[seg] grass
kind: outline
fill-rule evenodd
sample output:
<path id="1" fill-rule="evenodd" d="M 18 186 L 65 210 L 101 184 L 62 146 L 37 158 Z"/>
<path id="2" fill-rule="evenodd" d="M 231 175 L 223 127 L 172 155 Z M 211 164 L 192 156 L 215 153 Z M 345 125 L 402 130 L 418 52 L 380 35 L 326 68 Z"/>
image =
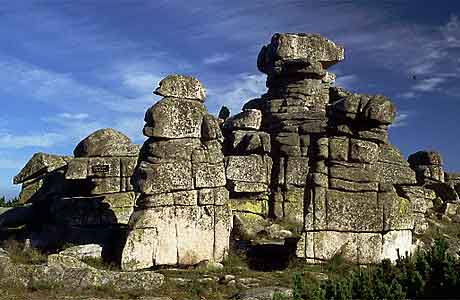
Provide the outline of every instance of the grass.
<path id="1" fill-rule="evenodd" d="M 105 261 L 101 258 L 95 258 L 90 257 L 82 259 L 83 262 L 97 269 L 112 271 L 120 271 L 121 269 L 119 265 L 113 262 L 107 262 Z"/>
<path id="2" fill-rule="evenodd" d="M 214 300 L 228 299 L 235 296 L 242 289 L 250 288 L 253 282 L 259 282 L 260 286 L 276 286 L 293 288 L 295 274 L 301 274 L 302 278 L 307 285 L 317 282 L 316 278 L 310 274 L 330 268 L 324 266 L 307 264 L 303 261 L 298 259 L 292 259 L 285 270 L 273 272 L 254 271 L 249 268 L 248 262 L 245 256 L 232 254 L 223 261 L 223 269 L 190 268 L 184 269 L 171 269 L 163 268 L 156 271 L 165 275 L 166 279 L 164 284 L 160 289 L 152 291 L 128 291 L 118 292 L 110 286 L 81 290 L 71 290 L 60 287 L 38 282 L 25 290 L 16 283 L 9 283 L 2 280 L 3 276 L 0 271 L 0 290 L 4 291 L 0 295 L 0 300 L 23 299 L 38 300 L 46 299 L 53 300 L 70 299 L 107 298 L 122 299 L 136 299 L 142 296 L 154 296 L 158 297 L 165 296 L 175 299 L 201 300 L 205 299 Z M 43 262 L 44 254 L 39 253 L 37 260 L 32 254 L 24 254 L 20 243 L 9 241 L 7 246 L 14 256 L 16 252 L 16 261 L 23 263 Z M 120 270 L 117 266 L 93 259 L 84 259 L 86 263 L 100 269 L 109 270 Z M 238 279 L 230 284 L 219 283 L 219 278 L 229 274 L 234 276 Z M 274 299 L 281 300 L 286 299 L 282 294 L 274 295 Z M 69 298 L 68 295 L 79 295 L 74 298 Z M 27 251 L 35 253 L 36 249 Z M 178 278 L 182 280 L 173 280 Z"/>
<path id="3" fill-rule="evenodd" d="M 31 247 L 24 247 L 24 244 L 19 242 L 15 240 L 8 240 L 3 243 L 3 248 L 7 251 L 9 256 L 13 263 L 20 264 L 42 264 L 47 262 L 47 255 L 38 249 Z"/>

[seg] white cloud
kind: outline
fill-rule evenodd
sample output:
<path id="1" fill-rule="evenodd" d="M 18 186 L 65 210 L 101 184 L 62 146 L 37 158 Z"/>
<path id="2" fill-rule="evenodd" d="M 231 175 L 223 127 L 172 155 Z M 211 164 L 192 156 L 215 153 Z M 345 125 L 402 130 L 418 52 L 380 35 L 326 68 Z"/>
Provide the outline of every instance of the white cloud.
<path id="1" fill-rule="evenodd" d="M 394 122 L 393 123 L 390 127 L 394 128 L 407 126 L 408 125 L 408 121 L 409 115 L 407 112 L 400 112 L 402 113 L 398 113 L 396 117 Z"/>
<path id="2" fill-rule="evenodd" d="M 446 79 L 444 78 L 439 78 L 435 77 L 433 78 L 423 79 L 421 80 L 412 87 L 413 90 L 421 92 L 432 92 L 438 89 L 439 85 L 440 85 L 446 81 Z"/>
<path id="3" fill-rule="evenodd" d="M 396 98 L 409 99 L 413 99 L 417 97 L 417 94 L 414 92 L 411 91 L 402 93 L 396 95 Z"/>
<path id="4" fill-rule="evenodd" d="M 339 73 L 335 82 L 335 85 L 338 86 L 351 90 L 352 90 L 356 83 L 359 81 L 358 76 L 352 74 L 340 76 Z"/>
<path id="5" fill-rule="evenodd" d="M 88 114 L 84 113 L 78 113 L 74 114 L 70 113 L 61 113 L 57 115 L 59 116 L 58 117 L 65 119 L 72 120 L 83 120 L 88 118 L 89 116 Z"/>
<path id="6" fill-rule="evenodd" d="M 132 73 L 121 73 L 122 81 L 123 85 L 141 94 L 146 95 L 151 95 L 153 90 L 157 87 L 159 82 L 161 79 L 160 77 L 155 75 L 142 72 L 136 72 Z"/>
<path id="7" fill-rule="evenodd" d="M 207 57 L 203 59 L 203 63 L 209 65 L 221 63 L 227 61 L 231 58 L 231 55 L 228 53 L 218 53 L 208 57 Z"/>
<path id="8" fill-rule="evenodd" d="M 458 16 L 454 15 L 452 15 L 449 21 L 445 26 L 441 28 L 441 30 L 447 42 L 449 47 L 460 47 L 460 20 Z"/>
<path id="9" fill-rule="evenodd" d="M 19 149 L 29 147 L 35 147 L 48 148 L 56 145 L 65 140 L 65 135 L 60 134 L 56 133 L 44 133 L 42 134 L 19 135 L 7 134 L 0 134 L 0 148 L 11 149 Z"/>
<path id="10" fill-rule="evenodd" d="M 6 158 L 0 158 L 0 167 L 3 169 L 7 169 L 18 170 L 22 168 L 25 164 L 23 160 Z"/>
<path id="11" fill-rule="evenodd" d="M 253 98 L 259 97 L 266 92 L 267 89 L 265 85 L 266 78 L 266 74 L 240 74 L 235 81 L 223 87 L 211 88 L 208 89 L 208 94 L 211 101 L 217 102 L 221 105 L 225 105 L 230 108 L 233 114 L 238 113 L 245 102 Z"/>

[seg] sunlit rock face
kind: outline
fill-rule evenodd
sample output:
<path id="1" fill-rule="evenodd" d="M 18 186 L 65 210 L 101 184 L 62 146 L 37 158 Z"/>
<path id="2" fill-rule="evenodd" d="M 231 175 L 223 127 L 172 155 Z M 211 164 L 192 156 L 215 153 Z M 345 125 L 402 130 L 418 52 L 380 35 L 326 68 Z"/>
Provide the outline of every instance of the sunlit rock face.
<path id="1" fill-rule="evenodd" d="M 122 269 L 127 270 L 136 270 L 158 265 L 193 265 L 205 260 L 222 261 L 228 252 L 231 226 L 231 211 L 228 205 L 224 159 L 221 146 L 222 136 L 217 119 L 208 113 L 204 105 L 204 88 L 197 79 L 179 75 L 171 75 L 160 81 L 160 87 L 154 92 L 165 97 L 146 111 L 144 133 L 148 138 L 141 149 L 138 163 L 135 170 L 133 182 L 136 192 L 140 193 L 135 211 L 131 217 L 129 224 L 129 234 L 122 254 Z"/>
<path id="2" fill-rule="evenodd" d="M 227 183 L 232 182 L 237 175 L 244 179 L 245 185 L 231 184 L 230 194 L 246 193 L 239 202 L 232 199 L 238 219 L 238 225 L 248 232 L 267 231 L 266 223 L 261 219 L 256 223 L 254 215 L 271 218 L 301 229 L 297 255 L 313 262 L 324 261 L 339 253 L 353 261 L 361 263 L 376 262 L 383 258 L 395 259 L 398 248 L 401 254 L 411 250 L 412 234 L 417 222 L 424 219 L 428 198 L 414 196 L 411 190 L 417 183 L 415 173 L 399 152 L 388 140 L 388 128 L 395 119 L 396 111 L 392 102 L 384 96 L 356 94 L 334 85 L 335 75 L 329 72 L 328 68 L 344 59 L 344 48 L 317 34 L 303 34 L 283 33 L 274 35 L 270 43 L 261 49 L 258 59 L 258 69 L 267 75 L 268 92 L 257 99 L 250 100 L 243 108 L 243 112 L 227 119 L 223 126 L 225 138 L 227 167 Z M 261 176 L 266 169 L 271 173 L 267 186 L 269 193 L 265 203 L 256 197 L 248 197 L 250 192 L 263 191 Z M 255 118 L 249 119 L 251 110 L 258 110 L 262 116 L 260 128 L 236 126 L 239 122 L 254 123 Z M 254 173 L 245 174 L 243 165 L 250 166 Z M 264 167 L 262 161 L 268 162 L 269 169 Z M 257 165 L 256 154 L 262 158 Z"/>

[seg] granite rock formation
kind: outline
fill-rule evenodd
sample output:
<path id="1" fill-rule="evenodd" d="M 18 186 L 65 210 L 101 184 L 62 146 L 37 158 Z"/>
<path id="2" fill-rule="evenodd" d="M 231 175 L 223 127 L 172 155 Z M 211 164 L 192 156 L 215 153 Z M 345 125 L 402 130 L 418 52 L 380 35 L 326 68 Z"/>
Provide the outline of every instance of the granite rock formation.
<path id="1" fill-rule="evenodd" d="M 121 240 L 124 231 L 123 227 L 127 225 L 134 208 L 136 196 L 131 180 L 135 168 L 140 147 L 132 143 L 128 137 L 121 133 L 112 129 L 102 129 L 93 133 L 80 142 L 74 150 L 75 157 L 53 155 L 41 153 L 35 154 L 32 158 L 14 179 L 15 184 L 22 183 L 22 191 L 20 195 L 20 201 L 27 204 L 33 212 L 28 214 L 28 220 L 22 221 L 31 226 L 32 233 L 32 242 L 37 246 L 57 246 L 67 243 L 85 243 L 90 242 L 111 244 L 113 240 Z"/>
<path id="2" fill-rule="evenodd" d="M 133 181 L 136 192 L 140 193 L 135 211 L 131 217 L 129 225 L 129 234 L 123 251 L 122 266 L 123 270 L 136 270 L 158 265 L 193 265 L 205 260 L 221 262 L 228 252 L 231 223 L 231 212 L 228 206 L 228 192 L 225 187 L 226 183 L 224 160 L 221 143 L 222 136 L 217 119 L 208 113 L 203 103 L 205 94 L 204 89 L 199 81 L 194 78 L 177 75 L 172 75 L 162 80 L 155 93 L 164 97 L 146 111 L 144 133 L 148 138 L 141 149 L 138 163 L 135 170 Z"/>
<path id="3" fill-rule="evenodd" d="M 339 254 L 352 261 L 364 264 L 373 263 L 385 258 L 394 259 L 413 250 L 414 245 L 433 223 L 428 218 L 433 215 L 460 222 L 460 174 L 444 172 L 441 154 L 433 151 L 420 151 L 411 155 L 407 162 L 388 137 L 388 128 L 396 118 L 395 105 L 386 96 L 358 94 L 334 85 L 335 75 L 327 69 L 344 59 L 344 48 L 319 35 L 284 33 L 274 35 L 270 43 L 261 49 L 257 62 L 259 70 L 267 75 L 267 93 L 245 103 L 241 112 L 231 116 L 228 108 L 223 106 L 217 118 L 208 113 L 204 105 L 206 94 L 203 86 L 196 78 L 180 75 L 171 75 L 162 80 L 154 93 L 163 98 L 146 111 L 143 132 L 147 139 L 142 147 L 132 144 L 128 137 L 112 129 L 98 130 L 79 143 L 72 157 L 36 153 L 14 180 L 16 184 L 22 184 L 21 201 L 32 206 L 0 213 L 0 226 L 32 225 L 40 240 L 49 239 L 50 232 L 61 232 L 54 240 L 91 243 L 110 240 L 113 248 L 124 247 L 121 261 L 123 270 L 137 270 L 160 265 L 193 265 L 203 261 L 219 262 L 228 254 L 230 240 L 242 241 L 253 246 L 272 242 L 285 247 L 293 245 L 296 255 L 314 263 L 323 262 Z M 113 227 L 119 236 L 127 237 L 126 243 L 113 235 Z"/>
<path id="4" fill-rule="evenodd" d="M 262 131 L 270 135 L 271 150 L 269 154 L 273 161 L 268 208 L 269 216 L 303 228 L 297 248 L 297 255 L 313 262 L 324 261 L 339 253 L 351 260 L 361 263 L 372 263 L 384 258 L 396 259 L 398 248 L 401 254 L 411 249 L 415 218 L 408 192 L 401 191 L 417 184 L 415 173 L 399 152 L 388 140 L 388 126 L 394 121 L 396 113 L 393 103 L 385 96 L 356 94 L 334 86 L 335 75 L 327 71 L 329 67 L 344 59 L 344 49 L 319 35 L 311 34 L 275 34 L 270 43 L 262 48 L 258 58 L 258 69 L 267 75 L 268 92 L 259 99 L 248 101 L 243 114 L 253 108 L 262 112 Z M 231 140 L 238 130 L 224 135 Z M 238 119 L 238 115 L 228 119 L 223 127 L 234 118 Z M 421 214 L 425 213 L 424 208 L 419 208 Z"/>

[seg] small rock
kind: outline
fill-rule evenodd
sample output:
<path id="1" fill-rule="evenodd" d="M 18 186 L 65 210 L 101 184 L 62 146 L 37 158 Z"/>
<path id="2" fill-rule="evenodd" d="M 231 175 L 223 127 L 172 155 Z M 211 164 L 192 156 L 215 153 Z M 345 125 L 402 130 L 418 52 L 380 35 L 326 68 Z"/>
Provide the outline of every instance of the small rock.
<path id="1" fill-rule="evenodd" d="M 233 275 L 227 274 L 220 278 L 218 282 L 221 284 L 227 284 L 231 281 L 233 281 L 237 278 Z"/>
<path id="2" fill-rule="evenodd" d="M 87 244 L 85 245 L 81 245 L 68 248 L 60 252 L 59 254 L 67 256 L 71 256 L 79 259 L 92 258 L 97 259 L 101 259 L 102 255 L 102 248 L 100 245 L 96 244 Z"/>
<path id="3" fill-rule="evenodd" d="M 191 279 L 176 277 L 178 278 L 167 278 L 171 281 L 172 281 L 179 286 L 184 286 L 191 282 L 192 281 Z"/>
<path id="4" fill-rule="evenodd" d="M 48 266 L 62 267 L 64 268 L 85 269 L 93 269 L 93 267 L 92 267 L 75 257 L 59 254 L 53 254 L 48 256 Z"/>
<path id="5" fill-rule="evenodd" d="M 205 261 L 202 261 L 196 265 L 196 268 L 200 268 L 212 270 L 220 270 L 224 268 L 223 264 L 216 262 L 207 260 L 203 260 Z"/>
<path id="6" fill-rule="evenodd" d="M 228 107 L 224 106 L 222 106 L 219 112 L 218 117 L 218 118 L 223 120 L 224 121 L 229 118 L 230 114 L 230 111 Z"/>
<path id="7" fill-rule="evenodd" d="M 227 130 L 244 129 L 260 130 L 262 118 L 262 113 L 260 110 L 252 109 L 248 109 L 234 116 L 227 119 L 226 120 L 223 125 L 223 128 Z"/>
<path id="8" fill-rule="evenodd" d="M 275 294 L 277 294 L 281 295 L 285 297 L 292 297 L 293 293 L 292 289 L 281 287 L 276 287 L 270 286 L 268 287 L 264 287 L 254 288 L 243 291 L 239 294 L 237 299 L 244 300 L 272 300 Z"/>

